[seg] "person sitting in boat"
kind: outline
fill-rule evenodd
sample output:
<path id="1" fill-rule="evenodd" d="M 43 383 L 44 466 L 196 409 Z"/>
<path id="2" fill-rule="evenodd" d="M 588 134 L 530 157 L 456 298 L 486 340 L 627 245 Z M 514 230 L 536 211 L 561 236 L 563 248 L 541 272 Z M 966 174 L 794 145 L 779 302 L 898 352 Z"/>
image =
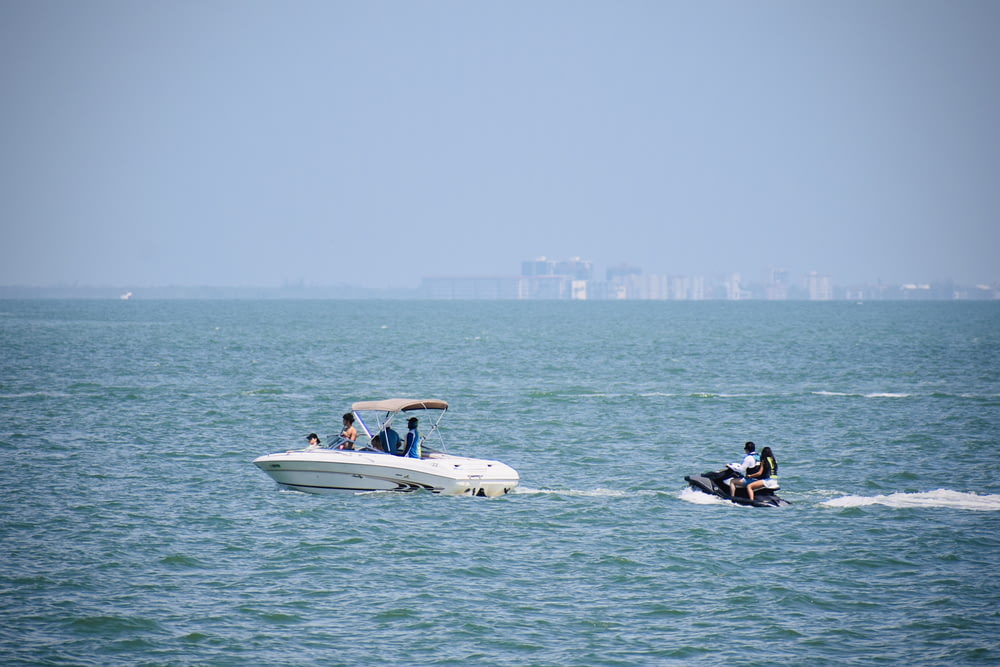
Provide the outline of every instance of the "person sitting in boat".
<path id="1" fill-rule="evenodd" d="M 400 436 L 396 431 L 387 425 L 379 435 L 381 444 L 385 447 L 385 451 L 390 454 L 399 455 L 398 446 L 399 448 Z"/>
<path id="2" fill-rule="evenodd" d="M 778 482 L 777 474 L 778 468 L 778 464 L 770 447 L 765 446 L 761 452 L 760 469 L 753 477 L 757 477 L 756 481 L 748 481 L 746 488 L 749 499 L 753 501 L 755 496 L 754 490 L 760 488 L 776 489 L 780 488 Z"/>
<path id="3" fill-rule="evenodd" d="M 310 448 L 316 448 L 320 447 L 320 443 L 321 443 L 320 439 L 316 433 L 312 433 L 307 436 L 308 443 Z"/>
<path id="4" fill-rule="evenodd" d="M 412 416 L 407 423 L 408 430 L 406 436 L 405 447 L 403 456 L 420 459 L 421 458 L 420 439 L 417 429 L 418 423 L 418 418 Z"/>
<path id="5" fill-rule="evenodd" d="M 340 434 L 340 444 L 335 448 L 345 450 L 354 449 L 354 445 L 357 438 L 357 431 L 353 425 L 354 417 L 353 413 L 347 413 L 342 416 L 343 428 Z"/>

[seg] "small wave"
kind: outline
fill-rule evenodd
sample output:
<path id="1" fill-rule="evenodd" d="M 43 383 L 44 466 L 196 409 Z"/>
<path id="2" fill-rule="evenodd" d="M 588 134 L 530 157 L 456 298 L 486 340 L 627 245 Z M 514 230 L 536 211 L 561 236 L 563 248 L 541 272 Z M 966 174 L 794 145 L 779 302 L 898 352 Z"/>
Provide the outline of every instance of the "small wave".
<path id="1" fill-rule="evenodd" d="M 261 388 L 263 389 L 247 390 L 240 393 L 245 396 L 268 395 L 280 395 L 284 394 L 284 391 L 278 388 Z"/>
<path id="2" fill-rule="evenodd" d="M 77 618 L 72 620 L 71 625 L 75 632 L 105 635 L 132 634 L 143 631 L 155 631 L 159 626 L 155 620 L 134 616 L 98 615 Z"/>
<path id="3" fill-rule="evenodd" d="M 630 394 L 595 392 L 580 390 L 579 392 L 573 391 L 564 391 L 560 392 L 550 391 L 538 391 L 529 393 L 529 397 L 534 398 L 580 399 L 594 399 L 603 400 L 627 398 L 633 396 Z"/>
<path id="4" fill-rule="evenodd" d="M 174 567 L 183 568 L 200 568 L 202 565 L 199 560 L 193 557 L 181 554 L 175 554 L 163 558 L 159 561 L 163 564 Z"/>
<path id="5" fill-rule="evenodd" d="M 419 617 L 418 613 L 415 610 L 407 608 L 392 608 L 376 614 L 374 618 L 379 621 L 397 621 L 414 619 Z"/>
<path id="6" fill-rule="evenodd" d="M 261 618 L 265 621 L 273 624 L 282 625 L 295 625 L 301 622 L 302 617 L 296 614 L 292 614 L 280 612 L 270 612 L 262 615 Z"/>
<path id="7" fill-rule="evenodd" d="M 885 392 L 871 392 L 866 394 L 821 390 L 810 392 L 814 396 L 839 397 L 846 397 L 855 398 L 859 397 L 868 398 L 908 398 L 912 395 L 909 393 Z"/>
<path id="8" fill-rule="evenodd" d="M 943 489 L 938 489 L 933 491 L 920 493 L 898 493 L 874 496 L 845 496 L 826 501 L 820 504 L 830 507 L 846 508 L 873 505 L 882 505 L 895 508 L 947 508 L 983 511 L 1000 511 L 1000 495 L 980 495 Z"/>
<path id="9" fill-rule="evenodd" d="M 34 398 L 70 398 L 69 394 L 58 392 L 37 391 L 33 392 L 28 392 L 8 394 L 0 394 L 0 399 L 11 399 Z"/>

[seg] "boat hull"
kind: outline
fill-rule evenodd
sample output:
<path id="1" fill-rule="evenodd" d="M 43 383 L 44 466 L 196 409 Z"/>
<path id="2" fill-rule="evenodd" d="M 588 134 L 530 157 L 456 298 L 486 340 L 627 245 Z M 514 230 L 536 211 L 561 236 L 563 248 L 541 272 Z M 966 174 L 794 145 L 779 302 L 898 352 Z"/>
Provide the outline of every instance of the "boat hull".
<path id="1" fill-rule="evenodd" d="M 265 455 L 253 460 L 254 464 L 281 486 L 311 494 L 323 494 L 341 491 L 380 491 L 409 492 L 422 490 L 445 495 L 466 495 L 494 497 L 506 494 L 518 485 L 519 477 L 516 471 L 502 462 L 438 454 L 420 459 L 401 457 L 375 452 L 343 450 L 300 450 Z"/>

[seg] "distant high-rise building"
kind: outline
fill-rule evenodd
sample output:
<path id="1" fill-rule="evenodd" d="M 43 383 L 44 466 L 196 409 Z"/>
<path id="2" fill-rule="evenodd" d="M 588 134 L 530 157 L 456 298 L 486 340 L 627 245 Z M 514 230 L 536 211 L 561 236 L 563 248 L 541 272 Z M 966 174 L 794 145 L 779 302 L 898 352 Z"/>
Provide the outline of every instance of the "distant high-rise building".
<path id="1" fill-rule="evenodd" d="M 649 275 L 638 277 L 638 281 L 642 287 L 638 298 L 650 300 L 665 300 L 669 299 L 669 279 L 667 275 L 663 274 L 649 274 Z"/>
<path id="2" fill-rule="evenodd" d="M 527 277 L 548 276 L 567 276 L 575 280 L 592 280 L 592 262 L 576 257 L 560 261 L 550 260 L 544 256 L 532 260 L 522 262 L 522 275 Z"/>
<path id="3" fill-rule="evenodd" d="M 806 280 L 806 286 L 810 300 L 819 301 L 832 300 L 833 294 L 831 282 L 829 276 L 823 276 L 814 271 L 808 274 Z"/>
<path id="4" fill-rule="evenodd" d="M 741 281 L 741 275 L 738 273 L 733 273 L 725 283 L 726 289 L 726 298 L 729 300 L 741 300 L 743 295 Z"/>
<path id="5" fill-rule="evenodd" d="M 569 276 L 575 280 L 592 280 L 592 262 L 583 260 L 579 257 L 575 257 L 559 262 L 555 262 L 554 275 L 564 275 Z"/>
<path id="6" fill-rule="evenodd" d="M 606 270 L 607 282 L 614 282 L 622 280 L 630 276 L 637 276 L 642 274 L 642 269 L 622 263 L 614 267 L 610 267 Z"/>
<path id="7" fill-rule="evenodd" d="M 690 286 L 688 299 L 693 300 L 700 301 L 705 299 L 705 293 L 704 278 L 702 277 L 698 276 L 690 278 Z"/>
<path id="8" fill-rule="evenodd" d="M 521 275 L 530 277 L 539 276 L 547 276 L 555 274 L 555 262 L 548 260 L 544 255 L 533 260 L 522 262 L 522 266 Z"/>
<path id="9" fill-rule="evenodd" d="M 787 269 L 775 268 L 768 269 L 767 284 L 778 284 L 789 285 L 789 277 L 790 273 Z"/>
<path id="10" fill-rule="evenodd" d="M 790 286 L 789 271 L 785 269 L 771 268 L 767 271 L 764 288 L 764 292 L 766 300 L 786 300 L 788 297 L 788 291 Z"/>
<path id="11" fill-rule="evenodd" d="M 670 299 L 675 300 L 693 300 L 697 301 L 704 300 L 705 296 L 704 277 L 676 276 L 671 276 L 669 279 Z"/>

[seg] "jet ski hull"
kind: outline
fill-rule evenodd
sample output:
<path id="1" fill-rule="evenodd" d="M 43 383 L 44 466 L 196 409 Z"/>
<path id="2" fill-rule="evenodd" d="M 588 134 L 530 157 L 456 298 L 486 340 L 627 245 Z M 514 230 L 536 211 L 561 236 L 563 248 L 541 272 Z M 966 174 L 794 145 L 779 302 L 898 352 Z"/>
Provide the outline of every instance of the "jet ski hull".
<path id="1" fill-rule="evenodd" d="M 736 487 L 736 495 L 730 497 L 728 483 L 728 479 L 733 475 L 727 470 L 721 471 L 711 471 L 700 474 L 687 476 L 684 478 L 693 489 L 728 500 L 736 504 L 758 507 L 773 507 L 788 506 L 790 502 L 776 495 L 773 489 L 760 488 L 754 490 L 755 498 L 751 501 L 744 487 Z"/>

